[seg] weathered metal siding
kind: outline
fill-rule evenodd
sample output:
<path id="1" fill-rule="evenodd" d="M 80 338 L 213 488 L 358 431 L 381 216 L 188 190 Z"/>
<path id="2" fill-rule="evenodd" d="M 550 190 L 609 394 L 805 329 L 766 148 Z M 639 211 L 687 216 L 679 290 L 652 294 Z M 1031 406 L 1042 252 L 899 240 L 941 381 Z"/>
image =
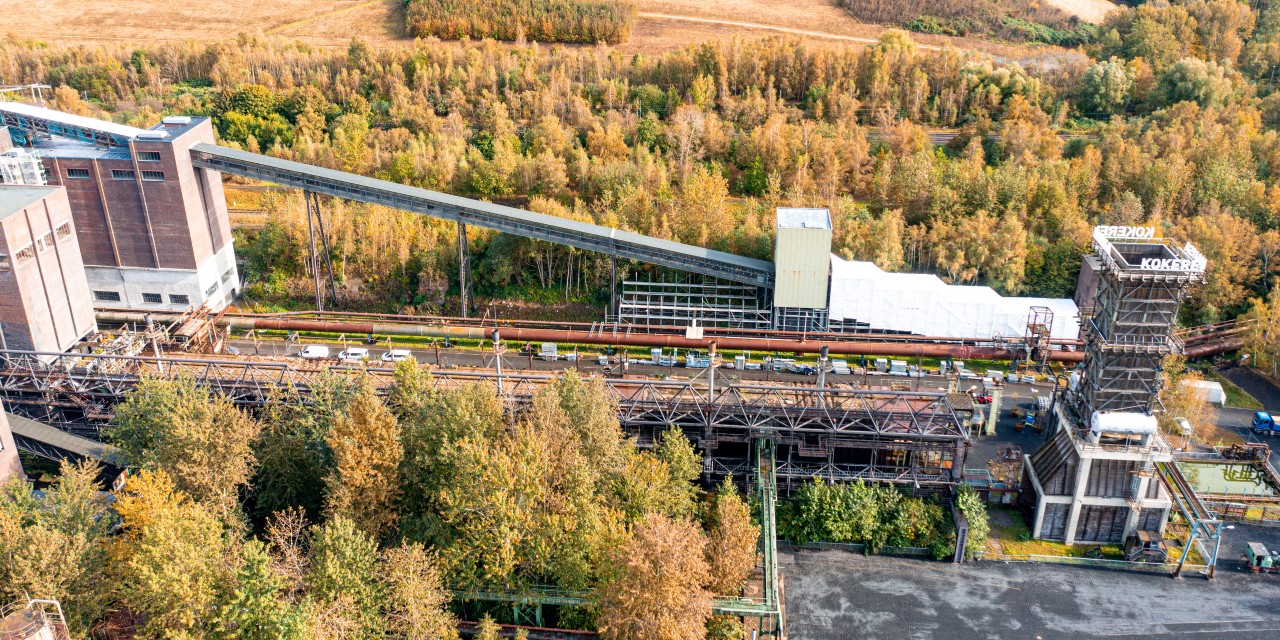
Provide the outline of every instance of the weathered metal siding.
<path id="1" fill-rule="evenodd" d="M 1077 525 L 1075 540 L 1080 541 L 1111 543 L 1123 542 L 1124 526 L 1129 511 L 1127 507 L 1118 507 L 1085 505 L 1080 508 Z"/>
<path id="2" fill-rule="evenodd" d="M 1065 539 L 1065 531 L 1071 505 L 1059 503 L 1046 503 L 1044 507 L 1044 514 L 1042 524 L 1041 535 L 1042 539 L 1061 540 Z"/>
<path id="3" fill-rule="evenodd" d="M 784 228 L 778 228 L 775 249 L 775 288 L 774 307 L 820 309 L 826 308 L 829 284 L 832 229 L 808 228 Z"/>
<path id="4" fill-rule="evenodd" d="M 1135 468 L 1135 463 L 1131 461 L 1099 459 L 1094 459 L 1090 468 L 1085 495 L 1092 497 L 1119 498 L 1125 497 L 1130 486 L 1132 474 Z"/>

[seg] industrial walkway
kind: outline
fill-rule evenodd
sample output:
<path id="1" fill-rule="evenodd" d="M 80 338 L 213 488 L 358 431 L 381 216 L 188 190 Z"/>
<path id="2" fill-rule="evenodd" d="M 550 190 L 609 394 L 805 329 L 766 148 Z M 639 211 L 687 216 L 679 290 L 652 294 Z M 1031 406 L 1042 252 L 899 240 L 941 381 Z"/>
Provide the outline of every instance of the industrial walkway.
<path id="1" fill-rule="evenodd" d="M 191 151 L 194 166 L 356 201 L 385 206 L 498 231 L 551 242 L 764 288 L 773 288 L 774 266 L 769 262 L 656 238 L 608 227 L 585 223 L 371 178 L 355 174 L 209 144 L 196 144 Z"/>
<path id="2" fill-rule="evenodd" d="M 62 460 L 68 452 L 82 458 L 89 458 L 101 462 L 118 466 L 122 454 L 116 447 L 78 436 L 13 413 L 6 412 L 5 416 L 8 422 L 17 447 L 34 455 L 53 460 Z"/>

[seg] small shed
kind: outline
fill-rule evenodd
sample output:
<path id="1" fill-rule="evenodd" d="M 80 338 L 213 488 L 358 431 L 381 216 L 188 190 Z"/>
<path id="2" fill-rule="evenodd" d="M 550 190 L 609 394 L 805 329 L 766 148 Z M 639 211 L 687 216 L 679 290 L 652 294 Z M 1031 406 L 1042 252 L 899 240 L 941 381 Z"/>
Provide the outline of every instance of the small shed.
<path id="1" fill-rule="evenodd" d="M 1226 395 L 1225 391 L 1220 383 L 1215 381 L 1201 380 L 1185 380 L 1181 382 L 1195 391 L 1197 395 L 1209 403 L 1221 406 L 1226 404 Z"/>

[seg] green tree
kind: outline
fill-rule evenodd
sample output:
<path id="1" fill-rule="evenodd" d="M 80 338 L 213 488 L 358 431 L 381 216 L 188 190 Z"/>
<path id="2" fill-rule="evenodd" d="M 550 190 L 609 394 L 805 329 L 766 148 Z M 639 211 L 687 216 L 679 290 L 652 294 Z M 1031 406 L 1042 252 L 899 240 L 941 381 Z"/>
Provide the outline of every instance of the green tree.
<path id="1" fill-rule="evenodd" d="M 353 381 L 331 374 L 324 374 L 312 385 L 308 399 L 293 391 L 272 397 L 262 410 L 261 421 L 263 428 L 254 446 L 259 463 L 252 485 L 253 512 L 261 518 L 300 506 L 309 518 L 318 519 L 322 511 L 326 476 L 331 472 L 333 462 L 327 439 L 336 418 L 345 414 L 347 405 L 356 391 Z"/>
<path id="2" fill-rule="evenodd" d="M 311 534 L 311 556 L 308 570 L 304 580 L 307 595 L 322 607 L 331 607 L 329 615 L 339 618 L 328 626 L 339 628 L 358 627 L 366 635 L 383 633 L 384 621 L 379 612 L 379 606 L 385 596 L 379 578 L 378 552 L 376 543 L 350 520 L 338 515 L 323 525 L 313 527 Z"/>
<path id="3" fill-rule="evenodd" d="M 1081 107 L 1089 115 L 1107 116 L 1116 113 L 1122 112 L 1129 101 L 1133 80 L 1127 67 L 1117 58 L 1099 62 L 1087 70 L 1081 80 Z"/>
<path id="4" fill-rule="evenodd" d="M 259 424 L 222 397 L 212 397 L 192 379 L 184 377 L 171 380 L 144 378 L 117 408 L 107 432 L 110 440 L 120 447 L 130 464 L 140 467 L 162 469 L 173 479 L 179 489 L 194 499 L 209 504 L 222 518 L 228 518 L 238 506 L 238 492 L 249 480 L 256 462 L 252 444 L 259 431 Z"/>
<path id="5" fill-rule="evenodd" d="M 973 489 L 967 485 L 962 485 L 957 495 L 956 504 L 957 509 L 964 514 L 968 524 L 968 530 L 965 547 L 965 558 L 973 559 L 980 556 L 984 548 L 989 532 L 990 526 L 987 512 L 981 499 Z"/>
<path id="6" fill-rule="evenodd" d="M 282 598 L 284 582 L 274 571 L 265 544 L 251 539 L 240 548 L 240 564 L 235 585 L 225 599 L 218 614 L 217 637 L 229 640 L 302 640 L 307 637 L 307 619 L 303 612 Z"/>
<path id="7" fill-rule="evenodd" d="M 1197 58 L 1183 58 L 1172 65 L 1161 78 L 1157 91 L 1164 105 L 1171 105 L 1184 101 L 1194 102 L 1203 107 L 1220 107 L 1230 98 L 1234 90 L 1231 78 L 1227 76 L 1228 69 L 1215 62 L 1206 62 Z"/>
<path id="8" fill-rule="evenodd" d="M 233 579 L 235 562 L 228 557 L 226 532 L 220 519 L 203 504 L 191 501 L 163 471 L 144 472 L 131 477 L 124 495 L 118 497 L 115 507 L 121 517 L 125 533 L 123 555 L 117 566 L 121 576 L 121 596 L 128 609 L 146 619 L 138 631 L 139 638 L 198 637 L 211 632 L 216 615 L 219 595 Z"/>
<path id="9" fill-rule="evenodd" d="M 396 505 L 400 489 L 399 471 L 403 455 L 399 424 L 378 396 L 371 383 L 367 381 L 348 405 L 346 413 L 336 419 L 326 439 L 334 459 L 334 468 L 326 479 L 327 493 L 325 508 L 330 517 L 341 517 L 353 523 L 376 539 L 394 525 L 397 517 Z"/>

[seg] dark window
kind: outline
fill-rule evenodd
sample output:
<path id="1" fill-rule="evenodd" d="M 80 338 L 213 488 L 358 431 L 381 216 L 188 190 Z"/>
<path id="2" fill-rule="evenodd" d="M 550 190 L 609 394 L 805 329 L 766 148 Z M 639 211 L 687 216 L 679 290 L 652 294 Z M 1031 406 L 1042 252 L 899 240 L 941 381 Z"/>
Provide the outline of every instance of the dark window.
<path id="1" fill-rule="evenodd" d="M 156 293 L 147 293 L 143 292 L 142 295 L 143 302 L 149 304 L 163 304 L 163 295 Z"/>
<path id="2" fill-rule="evenodd" d="M 19 250 L 16 255 L 19 260 L 25 260 L 30 259 L 35 257 L 35 252 L 32 247 L 32 245 L 27 245 Z"/>
<path id="3" fill-rule="evenodd" d="M 218 291 L 219 287 L 219 283 L 215 282 L 212 286 L 207 289 L 206 293 L 206 297 L 210 297 L 214 295 Z"/>
<path id="4" fill-rule="evenodd" d="M 67 168 L 67 178 L 72 179 L 88 179 L 91 177 L 89 169 L 77 168 Z"/>
<path id="5" fill-rule="evenodd" d="M 7 271 L 11 269 L 11 265 L 10 260 L 8 255 L 0 254 L 0 271 Z"/>
<path id="6" fill-rule="evenodd" d="M 232 270 L 228 269 L 222 276 L 222 280 L 224 283 L 229 281 L 232 276 Z"/>
<path id="7" fill-rule="evenodd" d="M 49 232 L 38 238 L 36 244 L 38 251 L 42 252 L 52 246 L 54 242 L 53 232 Z"/>
<path id="8" fill-rule="evenodd" d="M 187 295 L 175 294 L 170 294 L 169 298 L 171 304 L 189 304 L 189 298 Z"/>
<path id="9" fill-rule="evenodd" d="M 70 236 L 72 232 L 71 223 L 69 222 L 62 222 L 56 229 L 56 233 L 58 238 L 65 238 Z"/>
<path id="10" fill-rule="evenodd" d="M 93 291 L 93 295 L 96 301 L 115 302 L 120 302 L 121 298 L 120 293 L 113 291 Z"/>
<path id="11" fill-rule="evenodd" d="M 142 171 L 142 177 L 144 181 L 164 181 L 164 173 L 160 171 Z"/>
<path id="12" fill-rule="evenodd" d="M 136 153 L 138 161 L 151 162 L 157 162 L 161 161 L 161 153 L 154 151 L 140 151 Z"/>
<path id="13" fill-rule="evenodd" d="M 130 170 L 112 170 L 112 180 L 135 180 L 135 173 Z"/>

